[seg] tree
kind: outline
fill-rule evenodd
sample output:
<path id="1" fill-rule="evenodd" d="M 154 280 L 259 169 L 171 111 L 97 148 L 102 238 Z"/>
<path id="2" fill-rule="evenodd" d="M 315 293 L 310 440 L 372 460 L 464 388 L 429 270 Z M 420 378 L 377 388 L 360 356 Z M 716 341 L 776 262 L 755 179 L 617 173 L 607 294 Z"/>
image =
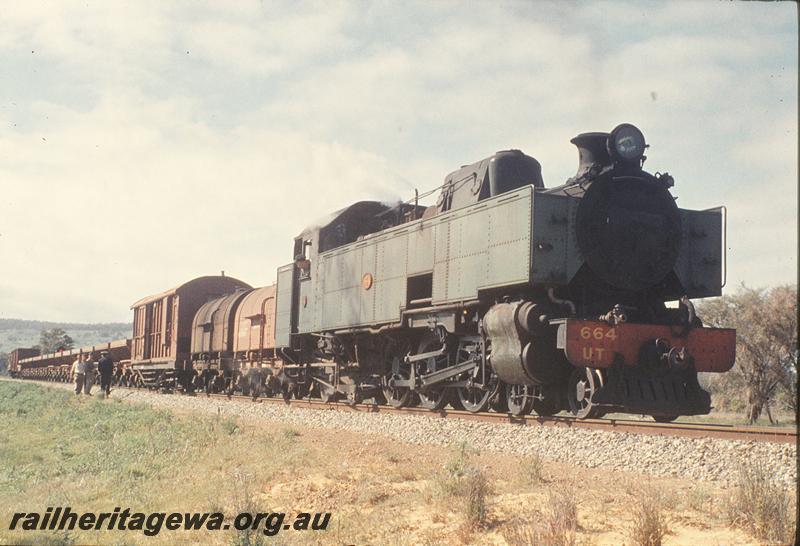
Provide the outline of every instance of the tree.
<path id="1" fill-rule="evenodd" d="M 793 285 L 780 286 L 770 289 L 751 289 L 743 285 L 737 293 L 702 303 L 699 307 L 699 315 L 707 326 L 731 327 L 737 330 L 736 364 L 730 373 L 743 380 L 728 383 L 744 385 L 748 423 L 754 423 L 765 409 L 772 423 L 771 405 L 778 397 L 779 393 L 784 395 L 791 409 L 796 412 L 797 372 L 797 287 Z"/>
<path id="2" fill-rule="evenodd" d="M 40 341 L 38 346 L 42 354 L 52 353 L 61 350 L 68 350 L 74 348 L 74 341 L 62 328 L 54 328 L 50 330 L 42 330 L 40 336 Z"/>

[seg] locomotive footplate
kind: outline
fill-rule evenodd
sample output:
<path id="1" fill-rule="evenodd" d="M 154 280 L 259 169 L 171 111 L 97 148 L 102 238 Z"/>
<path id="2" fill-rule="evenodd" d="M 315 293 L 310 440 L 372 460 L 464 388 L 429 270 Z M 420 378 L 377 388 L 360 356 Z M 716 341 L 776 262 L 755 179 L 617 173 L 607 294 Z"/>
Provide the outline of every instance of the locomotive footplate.
<path id="1" fill-rule="evenodd" d="M 632 413 L 639 413 L 653 415 L 697 415 L 709 413 L 711 408 L 710 395 L 698 383 L 696 370 L 690 366 L 682 370 L 656 369 L 615 365 L 605 370 L 603 384 L 592 396 L 591 403 L 606 412 L 617 410 Z"/>

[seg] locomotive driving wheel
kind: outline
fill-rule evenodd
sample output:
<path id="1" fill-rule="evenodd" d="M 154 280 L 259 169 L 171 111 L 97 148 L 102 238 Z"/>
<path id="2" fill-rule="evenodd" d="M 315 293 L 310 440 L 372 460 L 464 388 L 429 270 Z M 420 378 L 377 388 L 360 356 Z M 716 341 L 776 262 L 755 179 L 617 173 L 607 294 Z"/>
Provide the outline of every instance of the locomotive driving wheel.
<path id="1" fill-rule="evenodd" d="M 570 409 L 573 415 L 580 419 L 593 418 L 599 416 L 601 412 L 592 402 L 592 398 L 597 390 L 603 386 L 603 381 L 602 376 L 599 371 L 591 368 L 576 368 L 572 373 L 568 383 L 567 396 Z"/>
<path id="2" fill-rule="evenodd" d="M 471 413 L 478 413 L 486 410 L 493 401 L 496 405 L 499 391 L 500 393 L 500 381 L 488 368 L 484 370 L 478 364 L 469 378 L 466 386 L 457 388 L 457 400 L 459 405 Z M 470 361 L 476 362 L 480 358 L 480 348 L 470 347 L 459 347 L 456 365 Z M 499 407 L 504 411 L 504 403 Z"/>
<path id="3" fill-rule="evenodd" d="M 382 377 L 382 390 L 387 403 L 391 406 L 397 408 L 407 407 L 413 405 L 413 398 L 414 394 L 409 387 L 392 385 L 394 380 L 406 380 L 410 379 L 410 366 L 403 361 L 408 348 L 408 343 L 403 343 L 400 348 L 395 350 L 390 354 L 391 362 L 391 369 L 388 374 Z"/>
<path id="4" fill-rule="evenodd" d="M 522 416 L 530 413 L 533 404 L 532 389 L 529 385 L 513 384 L 505 384 L 505 395 L 509 413 L 514 416 Z"/>
<path id="5" fill-rule="evenodd" d="M 464 409 L 472 413 L 476 413 L 484 411 L 488 408 L 491 398 L 496 395 L 499 389 L 499 385 L 496 381 L 487 385 L 474 385 L 470 387 L 462 387 L 458 388 L 458 397 L 460 402 Z"/>
<path id="6" fill-rule="evenodd" d="M 447 405 L 450 397 L 450 391 L 442 386 L 424 389 L 418 393 L 419 399 L 419 406 L 432 411 L 441 410 Z M 435 356 L 419 362 L 417 366 L 418 375 L 422 375 L 429 374 L 447 367 L 449 360 L 449 355 L 446 353 L 441 355 Z M 436 351 L 441 349 L 443 345 L 438 336 L 432 332 L 425 335 L 419 343 L 417 354 Z"/>

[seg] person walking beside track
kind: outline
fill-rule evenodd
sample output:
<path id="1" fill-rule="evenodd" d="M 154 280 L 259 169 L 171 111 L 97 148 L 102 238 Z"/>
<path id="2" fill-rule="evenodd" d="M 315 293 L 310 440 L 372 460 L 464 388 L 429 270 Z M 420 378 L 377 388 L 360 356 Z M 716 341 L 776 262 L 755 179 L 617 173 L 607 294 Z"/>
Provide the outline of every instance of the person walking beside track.
<path id="1" fill-rule="evenodd" d="M 98 363 L 98 369 L 100 376 L 101 391 L 104 392 L 107 398 L 110 394 L 110 389 L 114 368 L 114 363 L 107 351 L 101 351 L 101 357 Z"/>
<path id="2" fill-rule="evenodd" d="M 85 376 L 85 371 L 82 372 L 78 370 L 84 369 L 86 367 L 82 368 L 83 364 L 80 355 L 73 363 L 70 371 L 71 377 L 75 384 L 75 394 L 80 395 L 83 388 Z"/>
<path id="3" fill-rule="evenodd" d="M 82 389 L 85 394 L 90 395 L 93 367 L 90 353 L 85 353 L 82 358 L 79 356 L 73 364 L 72 369 L 73 376 L 75 383 L 75 394 L 80 396 Z"/>
<path id="4" fill-rule="evenodd" d="M 85 365 L 84 394 L 91 396 L 91 389 L 94 383 L 96 367 L 95 361 L 94 363 L 91 358 L 92 357 L 91 353 L 86 353 L 84 363 Z"/>

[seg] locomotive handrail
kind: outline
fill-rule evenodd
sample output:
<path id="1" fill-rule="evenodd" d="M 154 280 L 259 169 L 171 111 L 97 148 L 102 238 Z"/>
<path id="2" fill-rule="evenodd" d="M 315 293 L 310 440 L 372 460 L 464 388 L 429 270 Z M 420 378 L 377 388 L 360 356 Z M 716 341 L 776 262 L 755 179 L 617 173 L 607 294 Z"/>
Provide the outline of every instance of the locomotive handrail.
<path id="1" fill-rule="evenodd" d="M 725 287 L 727 283 L 727 208 L 724 204 L 720 206 L 703 210 L 702 212 L 708 212 L 721 211 L 723 225 L 722 234 L 722 247 L 723 267 L 721 288 Z"/>
<path id="2" fill-rule="evenodd" d="M 721 288 L 725 286 L 727 282 L 727 208 L 724 204 L 720 208 L 723 215 L 723 280 Z"/>

